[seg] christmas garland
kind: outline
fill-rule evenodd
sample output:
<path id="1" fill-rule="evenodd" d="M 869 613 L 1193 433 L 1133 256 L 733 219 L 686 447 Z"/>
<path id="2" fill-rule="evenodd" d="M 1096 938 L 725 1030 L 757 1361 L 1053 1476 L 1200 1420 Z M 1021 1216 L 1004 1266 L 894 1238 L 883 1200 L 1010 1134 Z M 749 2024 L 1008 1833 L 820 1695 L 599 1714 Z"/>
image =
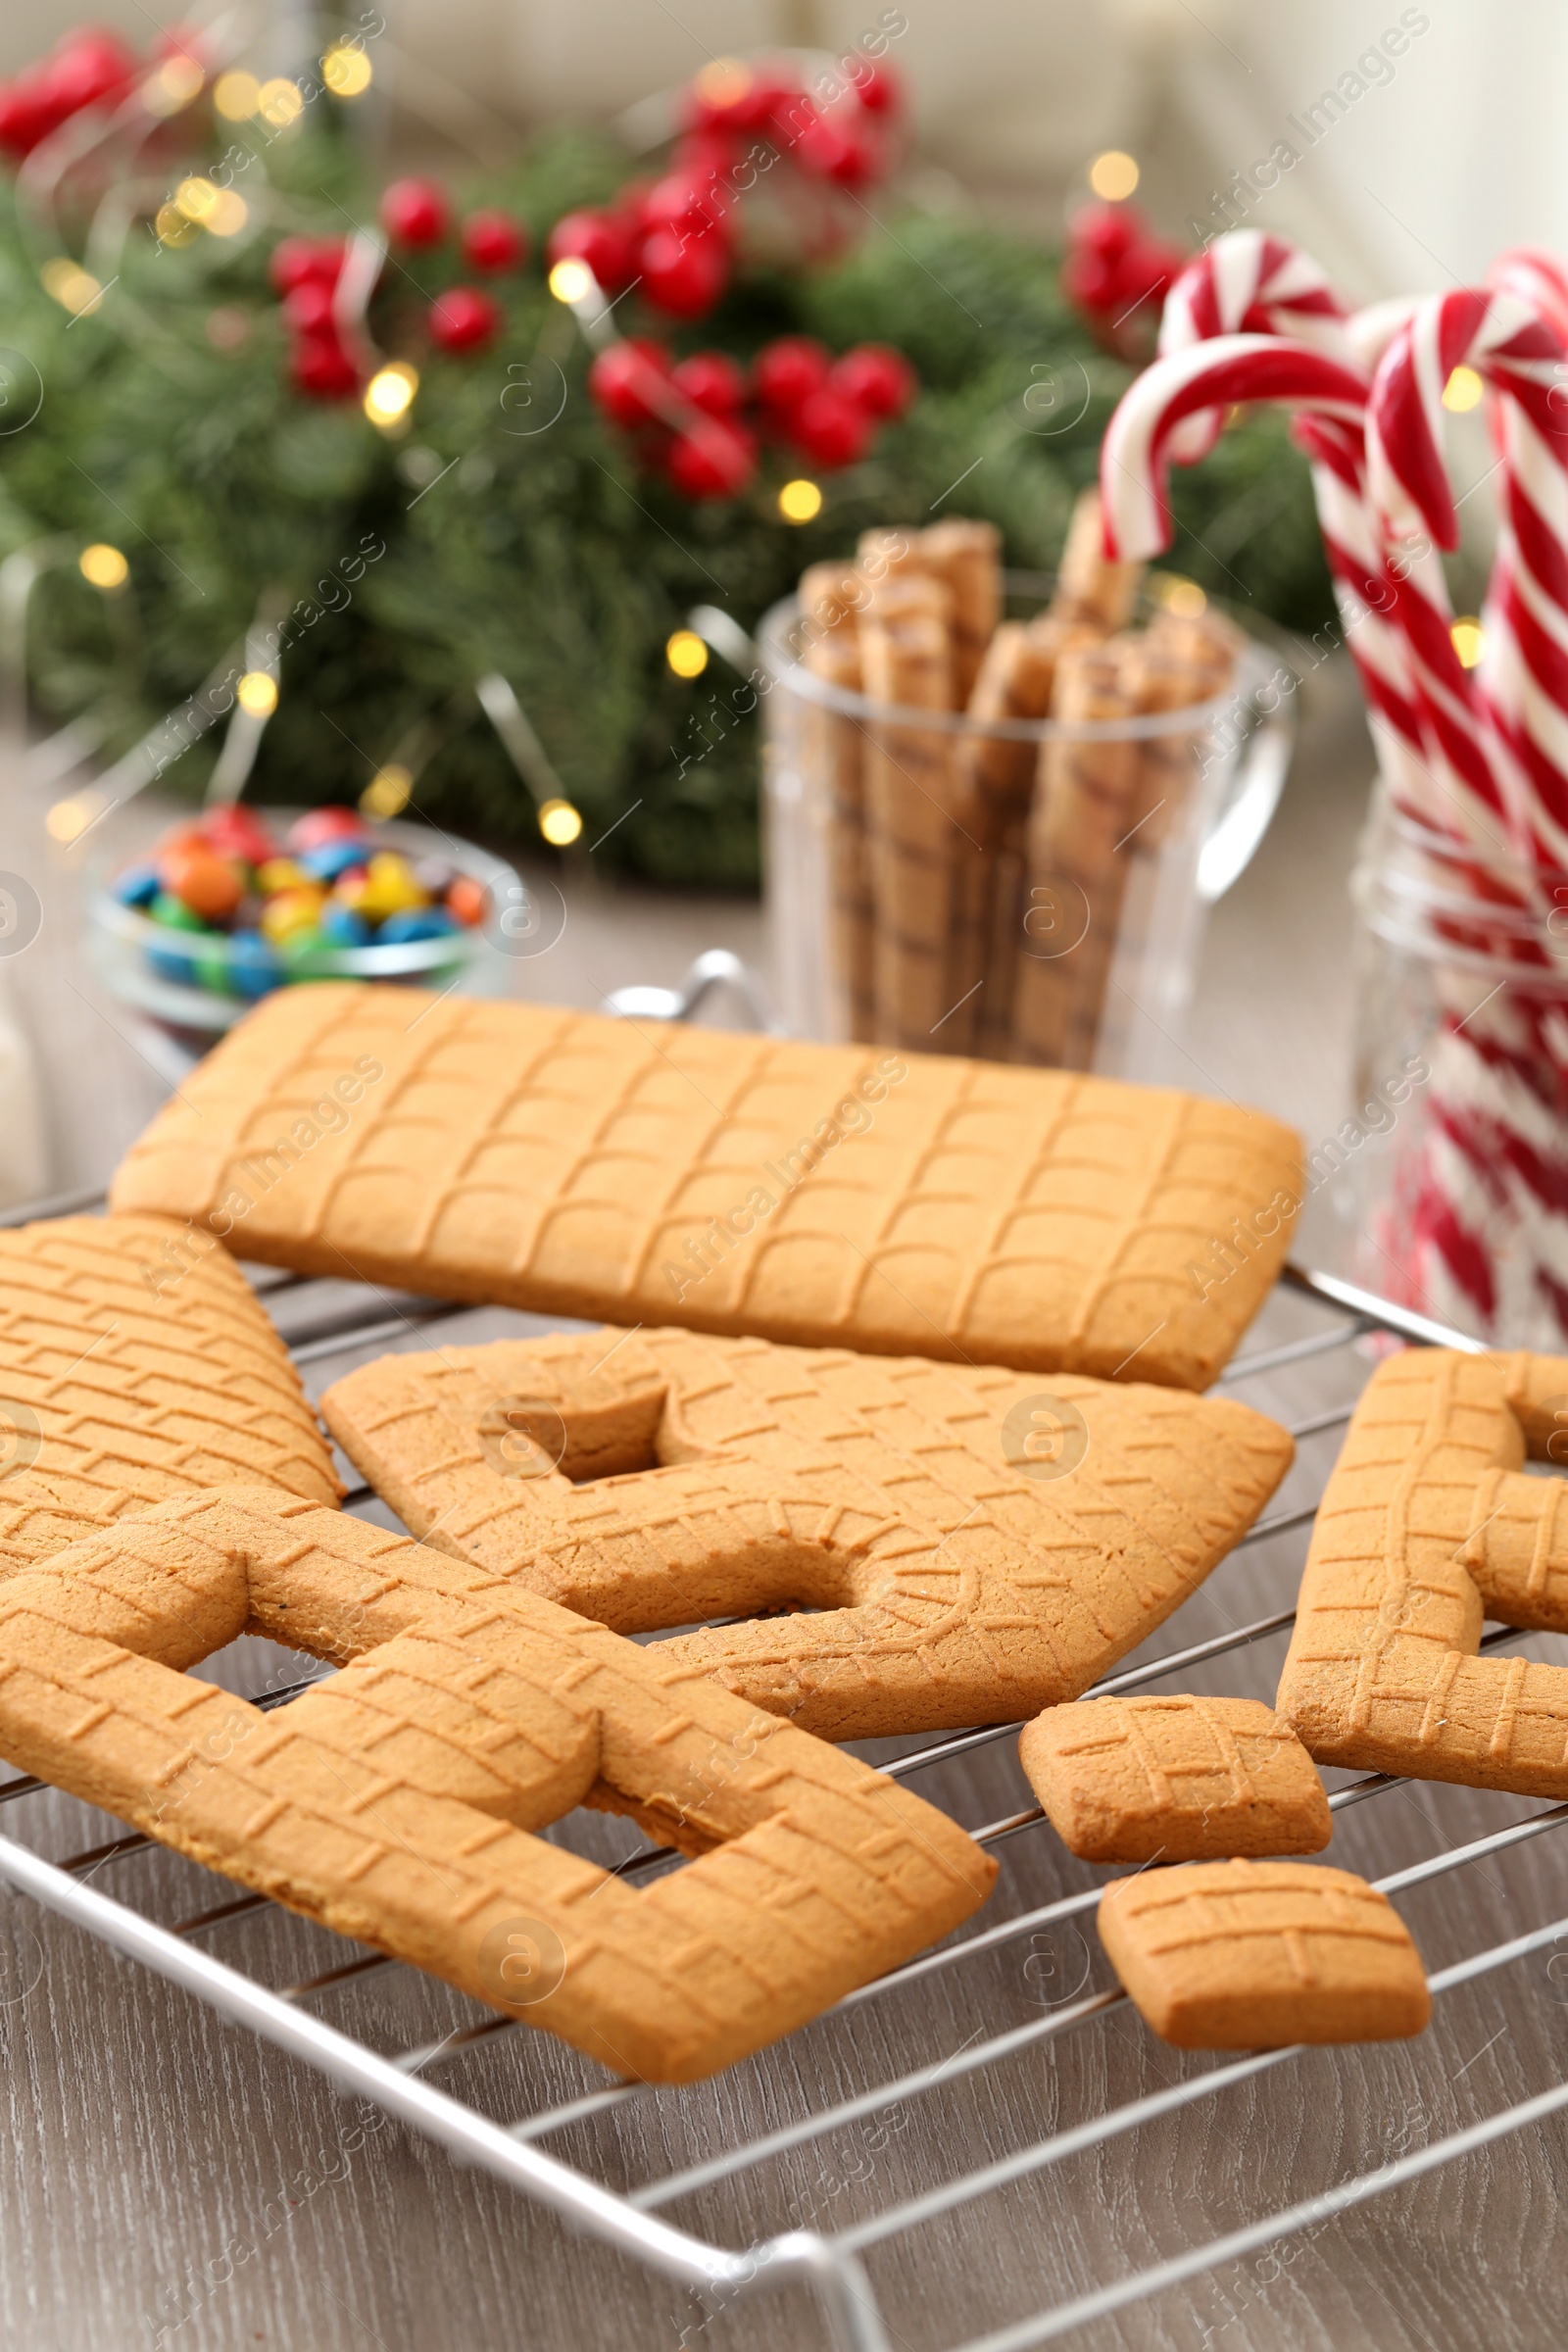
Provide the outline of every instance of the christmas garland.
<path id="1" fill-rule="evenodd" d="M 826 95 L 786 67 L 724 65 L 687 93 L 661 170 L 628 185 L 625 150 L 584 131 L 554 131 L 454 202 L 427 181 L 367 189 L 350 118 L 374 63 L 375 22 L 348 24 L 313 75 L 264 84 L 187 41 L 137 60 L 103 36 L 79 36 L 0 97 L 0 138 L 22 165 L 0 204 L 0 553 L 33 552 L 26 637 L 29 693 L 50 718 L 87 717 L 113 759 L 271 630 L 280 687 L 246 794 L 261 801 L 353 802 L 402 776 L 418 812 L 479 836 L 532 840 L 552 775 L 601 861 L 668 881 L 747 888 L 757 879 L 755 699 L 715 656 L 694 676 L 671 648 L 694 605 L 714 604 L 748 630 L 809 562 L 848 550 L 862 527 L 960 512 L 997 520 L 1015 565 L 1051 566 L 1076 491 L 1093 477 L 1102 425 L 1151 337 L 1164 263 L 1125 207 L 1080 220 L 1066 269 L 1032 242 L 965 216 L 867 204 L 898 150 L 897 89 L 883 60 L 846 60 Z M 1183 528 L 1173 562 L 1211 589 L 1308 632 L 1332 611 L 1304 470 L 1276 419 L 1247 418 L 1176 492 Z M 474 688 L 504 677 L 546 758 L 525 781 Z M 210 771 L 220 730 L 177 734 L 162 781 L 195 796 Z M 564 264 L 616 301 L 596 356 Z M 773 163 L 745 186 L 748 157 Z"/>

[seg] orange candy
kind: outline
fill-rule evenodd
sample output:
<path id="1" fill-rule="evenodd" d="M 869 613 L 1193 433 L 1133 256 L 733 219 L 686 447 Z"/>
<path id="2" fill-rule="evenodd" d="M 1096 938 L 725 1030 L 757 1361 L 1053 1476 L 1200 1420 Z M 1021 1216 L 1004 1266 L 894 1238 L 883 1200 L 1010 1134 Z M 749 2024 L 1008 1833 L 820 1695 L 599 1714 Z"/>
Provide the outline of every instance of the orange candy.
<path id="1" fill-rule="evenodd" d="M 483 884 L 470 876 L 461 875 L 450 884 L 445 901 L 446 908 L 455 919 L 466 927 L 479 927 L 488 908 L 488 893 Z"/>
<path id="2" fill-rule="evenodd" d="M 180 843 L 164 853 L 159 861 L 160 878 L 166 890 L 210 923 L 219 923 L 233 913 L 243 895 L 243 879 L 233 863 L 198 842 Z"/>

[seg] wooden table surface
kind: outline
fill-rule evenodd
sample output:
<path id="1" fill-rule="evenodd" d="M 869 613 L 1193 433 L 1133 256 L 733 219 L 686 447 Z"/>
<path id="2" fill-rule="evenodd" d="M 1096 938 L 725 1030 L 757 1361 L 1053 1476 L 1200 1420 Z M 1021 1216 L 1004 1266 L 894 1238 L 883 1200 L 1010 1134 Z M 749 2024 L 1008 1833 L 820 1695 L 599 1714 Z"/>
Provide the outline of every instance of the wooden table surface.
<path id="1" fill-rule="evenodd" d="M 358 2142 L 350 2110 L 320 2079 L 26 1900 L 0 1892 L 0 2341 L 45 2352 L 171 2344 L 182 2352 L 811 2352 L 828 2338 L 809 2295 L 781 2289 L 717 2314 L 391 2123 Z M 1568 1986 L 1543 1956 L 1445 1998 L 1432 2031 L 1414 2045 L 1315 2055 L 983 2200 L 868 2255 L 895 2347 L 938 2352 L 1304 2195 L 1556 2082 L 1568 2057 Z M 1559 2341 L 1568 2132 L 1557 2123 L 1085 2330 L 1073 2342 L 1152 2352 L 1373 2346 L 1393 2352 L 1498 2352 Z M 1190 1032 L 1168 1074 L 1283 1112 L 1315 1140 L 1342 1117 L 1353 978 L 1346 879 L 1370 761 L 1342 680 L 1319 681 L 1302 755 L 1274 833 L 1213 923 Z M 815 2028 L 710 2085 L 651 2094 L 549 2142 L 563 2160 L 628 2186 L 816 2105 L 1026 2021 L 1105 1972 L 1092 1936 L 1057 1931 Z M 887 2134 L 843 2133 L 691 2196 L 668 2217 L 732 2245 L 795 2224 L 828 2230 L 1191 2070 L 1124 2014 L 936 2089 Z M 44 931 L 8 968 L 39 1046 L 60 1187 L 100 1181 L 166 1089 L 81 960 L 81 853 L 53 849 L 16 755 L 0 778 L 8 866 L 26 872 L 45 900 Z M 624 980 L 671 980 L 701 946 L 760 952 L 755 906 L 583 891 L 537 993 L 589 1004 Z M 1401 1898 L 1429 1967 L 1568 1913 L 1568 1846 L 1546 1837 Z M 1530 1811 L 1515 1799 L 1418 1786 L 1341 1815 L 1332 1858 L 1373 1877 Z M 510 2119 L 599 2079 L 547 2036 L 513 2033 L 450 2069 L 449 2087 Z M 1290 1602 L 1303 1543 L 1292 1534 L 1234 1554 L 1152 1646 L 1167 1651 Z M 321 2014 L 389 2047 L 439 2029 L 454 1996 L 400 1970 L 342 1988 Z M 207 1939 L 275 1984 L 329 1965 L 345 1949 L 324 1932 L 271 1913 Z M 1098 1877 L 1040 1829 L 1003 1843 L 997 1917 L 1090 1884 Z M 1029 1801 L 1009 1741 L 921 1783 L 967 1824 L 995 1820 Z M 1345 1352 L 1248 1383 L 1248 1400 L 1295 1421 L 1354 1393 L 1367 1364 Z M 158 1852 L 109 1866 L 96 1883 L 166 1918 L 205 1880 Z M 113 1838 L 114 1823 L 48 1796 L 0 1824 L 56 1856 Z M 1282 1648 L 1267 1641 L 1204 1671 L 1201 1688 L 1270 1697 Z M 1322 1323 L 1312 1303 L 1278 1294 L 1248 1346 Z M 1309 1438 L 1280 1502 L 1313 1498 L 1338 1441 Z M 230 1687 L 254 1690 L 279 1653 L 246 1642 L 222 1662 Z M 162 814 L 145 803 L 119 821 L 127 844 Z M 624 1824 L 596 1822 L 604 1855 L 629 1850 Z M 484 1315 L 474 1332 L 517 1328 L 528 1319 Z"/>

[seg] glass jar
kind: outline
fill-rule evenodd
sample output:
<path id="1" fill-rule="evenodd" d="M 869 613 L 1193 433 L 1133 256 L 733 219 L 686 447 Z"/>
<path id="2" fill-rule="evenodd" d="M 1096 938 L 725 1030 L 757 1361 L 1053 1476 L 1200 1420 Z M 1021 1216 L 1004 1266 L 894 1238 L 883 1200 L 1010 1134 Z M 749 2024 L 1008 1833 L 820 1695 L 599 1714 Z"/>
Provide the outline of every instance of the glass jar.
<path id="1" fill-rule="evenodd" d="M 871 1042 L 1143 1077 L 1168 1074 L 1170 1050 L 1189 999 L 1206 911 L 1246 867 L 1275 811 L 1294 746 L 1297 670 L 1285 655 L 1222 621 L 1234 658 L 1221 691 L 1145 715 L 1075 719 L 977 718 L 967 712 L 877 703 L 833 675 L 833 662 L 813 658 L 813 634 L 795 597 L 776 605 L 761 624 L 759 683 L 764 693 L 764 866 L 773 968 L 785 1026 L 794 1036 Z M 1043 837 L 1029 798 L 1051 760 L 1065 763 L 1068 821 Z M 1054 585 L 1047 575 L 1006 573 L 1007 616 L 1026 619 L 1044 607 Z M 977 760 L 1013 779 L 1011 804 L 961 787 Z M 1202 593 L 1182 582 L 1189 617 L 1202 611 Z M 898 861 L 902 895 L 879 880 Z"/>
<path id="2" fill-rule="evenodd" d="M 1348 1251 L 1355 1276 L 1370 1289 L 1489 1342 L 1556 1353 L 1568 1347 L 1568 876 L 1524 864 L 1507 848 L 1461 844 L 1397 811 L 1378 789 L 1350 887 L 1362 923 L 1353 1113 L 1312 1157 L 1307 1196 L 1322 1188 L 1353 1236 Z"/>

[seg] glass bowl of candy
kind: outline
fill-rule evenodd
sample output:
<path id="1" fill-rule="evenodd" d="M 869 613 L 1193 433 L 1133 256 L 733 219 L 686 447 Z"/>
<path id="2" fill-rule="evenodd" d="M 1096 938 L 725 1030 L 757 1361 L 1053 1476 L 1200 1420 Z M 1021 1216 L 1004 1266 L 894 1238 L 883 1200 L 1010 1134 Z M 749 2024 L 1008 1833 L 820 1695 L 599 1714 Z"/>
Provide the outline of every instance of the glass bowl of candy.
<path id="1" fill-rule="evenodd" d="M 514 870 L 484 851 L 411 820 L 368 820 L 353 808 L 326 807 L 303 811 L 224 805 L 170 826 L 149 852 L 105 873 L 90 905 L 95 961 L 113 993 L 165 1027 L 195 1040 L 227 1029 L 253 1004 L 280 987 L 323 980 L 377 980 L 487 995 L 506 992 L 511 958 L 527 950 L 538 912 Z"/>

